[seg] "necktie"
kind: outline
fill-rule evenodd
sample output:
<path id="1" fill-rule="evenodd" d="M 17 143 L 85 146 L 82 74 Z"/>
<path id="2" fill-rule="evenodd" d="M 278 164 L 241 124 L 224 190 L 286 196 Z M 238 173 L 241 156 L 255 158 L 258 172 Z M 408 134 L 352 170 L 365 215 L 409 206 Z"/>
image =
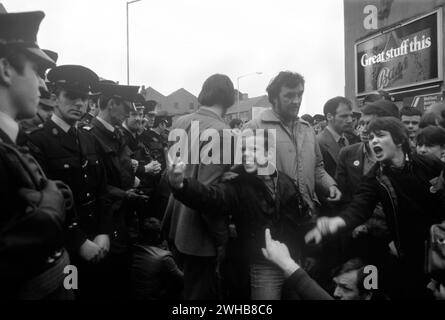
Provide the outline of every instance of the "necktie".
<path id="1" fill-rule="evenodd" d="M 70 129 L 68 131 L 68 135 L 69 135 L 73 138 L 76 143 L 77 144 L 78 144 L 77 129 L 74 127 L 70 127 Z"/>
<path id="2" fill-rule="evenodd" d="M 341 148 L 342 148 L 346 146 L 346 142 L 344 137 L 340 137 L 338 143 L 340 147 Z"/>

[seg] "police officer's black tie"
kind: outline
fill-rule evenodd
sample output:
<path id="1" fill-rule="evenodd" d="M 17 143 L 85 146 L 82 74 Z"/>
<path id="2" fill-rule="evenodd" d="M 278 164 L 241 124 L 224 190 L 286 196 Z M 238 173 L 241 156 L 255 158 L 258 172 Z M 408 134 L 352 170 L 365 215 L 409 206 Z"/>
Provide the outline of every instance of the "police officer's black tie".
<path id="1" fill-rule="evenodd" d="M 71 128 L 68 131 L 68 135 L 69 135 L 73 138 L 77 145 L 78 143 L 78 141 L 77 128 L 73 127 L 69 127 Z"/>

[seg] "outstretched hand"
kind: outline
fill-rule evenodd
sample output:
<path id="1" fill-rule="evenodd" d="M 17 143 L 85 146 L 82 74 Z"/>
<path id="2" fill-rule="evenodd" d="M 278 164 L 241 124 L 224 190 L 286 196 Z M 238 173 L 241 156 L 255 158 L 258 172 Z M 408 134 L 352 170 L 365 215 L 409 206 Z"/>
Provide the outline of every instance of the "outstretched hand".
<path id="1" fill-rule="evenodd" d="M 167 175 L 170 186 L 175 189 L 180 189 L 183 187 L 183 183 L 185 175 L 185 170 L 186 166 L 184 162 L 183 162 L 178 159 L 175 161 L 172 160 L 169 154 L 168 155 L 168 168 Z"/>
<path id="2" fill-rule="evenodd" d="M 265 228 L 265 244 L 266 248 L 261 249 L 263 254 L 266 259 L 272 262 L 282 269 L 287 277 L 293 273 L 300 268 L 298 264 L 291 258 L 289 251 L 286 245 L 276 240 L 272 239 L 269 228 Z"/>
<path id="3" fill-rule="evenodd" d="M 331 234 L 335 234 L 338 230 L 346 225 L 345 221 L 340 217 L 336 217 L 330 218 L 326 217 L 322 217 L 317 220 L 317 224 L 315 228 L 310 231 L 306 234 L 305 239 L 306 243 L 314 242 L 316 244 L 320 243 L 323 237 Z"/>

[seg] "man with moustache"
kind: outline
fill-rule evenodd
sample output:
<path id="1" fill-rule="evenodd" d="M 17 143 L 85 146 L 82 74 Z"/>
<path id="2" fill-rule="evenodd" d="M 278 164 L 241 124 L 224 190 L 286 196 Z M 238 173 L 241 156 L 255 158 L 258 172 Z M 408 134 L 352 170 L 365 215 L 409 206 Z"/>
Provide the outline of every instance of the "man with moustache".
<path id="1" fill-rule="evenodd" d="M 328 202 L 336 202 L 342 197 L 335 181 L 325 170 L 322 156 L 315 132 L 307 122 L 298 117 L 300 107 L 304 91 L 305 81 L 300 74 L 287 71 L 282 71 L 273 79 L 267 88 L 268 98 L 274 108 L 264 111 L 256 118 L 246 124 L 247 128 L 255 129 L 276 130 L 276 158 L 277 170 L 281 171 L 293 179 L 301 195 L 300 211 L 309 216 L 318 216 L 320 212 L 320 202 L 318 196 L 324 196 Z M 306 259 L 311 255 L 303 247 L 302 263 L 308 263 L 312 268 L 320 265 L 313 259 Z M 319 194 L 316 194 L 316 187 Z"/>
<path id="2" fill-rule="evenodd" d="M 106 202 L 106 183 L 105 168 L 99 152 L 99 146 L 94 136 L 89 132 L 77 127 L 79 121 L 85 113 L 90 90 L 99 80 L 97 75 L 89 69 L 82 66 L 72 65 L 64 65 L 52 69 L 48 74 L 48 79 L 55 88 L 56 102 L 54 113 L 44 125 L 30 134 L 28 145 L 44 170 L 50 178 L 60 180 L 69 185 L 73 192 L 77 217 L 68 223 L 67 239 L 71 256 L 75 265 L 79 268 L 80 278 L 80 289 L 78 293 L 80 298 L 99 298 L 99 290 L 96 279 L 102 270 L 99 262 L 105 258 L 110 248 L 111 218 L 108 206 Z"/>
<path id="3" fill-rule="evenodd" d="M 307 122 L 298 117 L 301 102 L 304 91 L 305 80 L 300 74 L 287 71 L 282 71 L 273 79 L 267 88 L 268 98 L 274 108 L 262 112 L 259 116 L 246 124 L 246 128 L 257 129 L 276 129 L 276 149 L 277 169 L 294 179 L 304 200 L 305 209 L 312 215 L 316 214 L 319 201 L 315 191 L 316 185 L 321 191 L 323 196 L 327 196 L 329 201 L 339 201 L 341 193 L 334 180 L 325 170 L 322 155 L 314 131 Z"/>

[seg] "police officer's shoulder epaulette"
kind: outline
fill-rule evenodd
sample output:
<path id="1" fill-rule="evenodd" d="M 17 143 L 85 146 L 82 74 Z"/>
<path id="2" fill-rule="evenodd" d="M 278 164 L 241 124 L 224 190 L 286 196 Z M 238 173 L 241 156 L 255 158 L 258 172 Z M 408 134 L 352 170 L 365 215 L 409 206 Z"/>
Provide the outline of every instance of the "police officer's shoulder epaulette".
<path id="1" fill-rule="evenodd" d="M 44 128 L 43 124 L 42 124 L 38 126 L 25 131 L 26 134 L 29 135 L 33 135 L 39 132 L 42 132 Z"/>
<path id="2" fill-rule="evenodd" d="M 29 149 L 31 152 L 36 153 L 42 153 L 42 151 L 39 147 L 29 140 L 26 143 L 26 145 Z"/>
<path id="3" fill-rule="evenodd" d="M 79 128 L 85 130 L 87 131 L 90 131 L 92 128 L 92 126 L 83 126 Z"/>

